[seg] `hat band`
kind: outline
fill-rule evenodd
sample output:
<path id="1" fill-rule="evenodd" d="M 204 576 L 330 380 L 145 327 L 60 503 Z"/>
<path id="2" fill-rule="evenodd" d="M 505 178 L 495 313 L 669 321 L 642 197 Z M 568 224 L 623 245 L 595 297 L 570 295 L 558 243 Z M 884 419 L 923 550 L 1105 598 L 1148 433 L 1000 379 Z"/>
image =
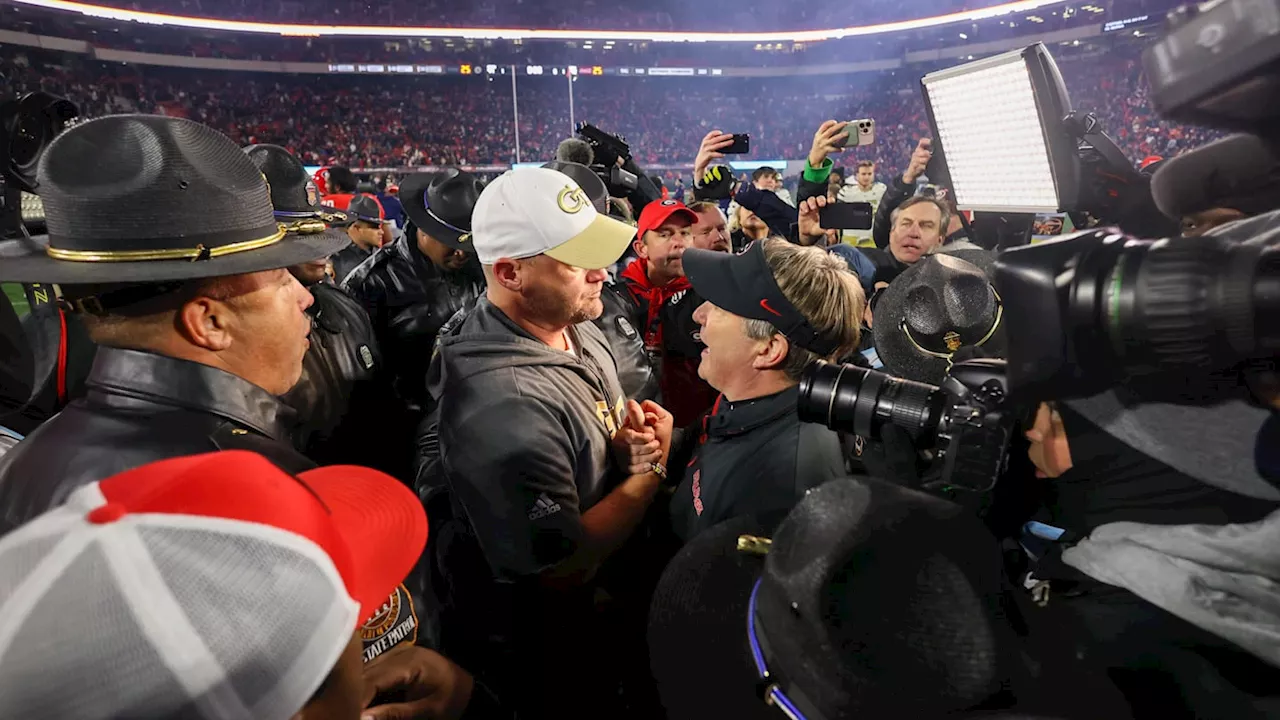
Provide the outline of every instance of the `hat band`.
<path id="1" fill-rule="evenodd" d="M 429 216 L 447 228 L 453 231 L 464 234 L 469 234 L 470 231 L 456 226 L 448 222 L 433 211 L 430 206 L 428 196 L 429 190 L 423 192 L 423 206 Z"/>
<path id="2" fill-rule="evenodd" d="M 199 244 L 192 248 L 178 248 L 159 250 L 100 250 L 94 251 L 61 249 L 50 246 L 45 250 L 52 259 L 77 262 L 133 262 L 156 261 L 189 260 L 195 262 L 264 248 L 274 244 L 284 238 L 287 232 L 286 225 L 278 224 L 276 233 L 266 237 L 212 247 Z"/>
<path id="3" fill-rule="evenodd" d="M 952 362 L 955 350 L 945 353 L 929 350 L 923 347 L 913 336 L 905 318 L 900 322 L 899 327 L 910 343 L 916 350 L 928 356 Z M 985 335 L 972 346 L 980 347 L 990 340 L 1001 325 L 1003 313 L 1002 301 L 998 293 L 992 287 L 992 292 L 995 298 L 997 307 L 996 317 L 991 327 Z"/>
<path id="4" fill-rule="evenodd" d="M 338 213 L 319 210 L 311 210 L 307 211 L 275 211 L 274 214 L 277 220 L 318 220 L 327 223 L 333 223 L 342 222 L 348 219 L 349 213 Z"/>
<path id="5" fill-rule="evenodd" d="M 760 695 L 766 704 L 777 708 L 790 720 L 820 720 L 821 716 L 795 687 L 791 688 L 790 694 L 781 687 L 781 682 L 776 671 L 771 671 L 766 662 L 766 641 L 758 629 L 756 616 L 757 598 L 763 578 L 757 578 L 750 595 L 747 614 L 747 637 L 753 661 L 757 670 Z M 809 709 L 807 713 L 801 710 L 800 704 Z"/>

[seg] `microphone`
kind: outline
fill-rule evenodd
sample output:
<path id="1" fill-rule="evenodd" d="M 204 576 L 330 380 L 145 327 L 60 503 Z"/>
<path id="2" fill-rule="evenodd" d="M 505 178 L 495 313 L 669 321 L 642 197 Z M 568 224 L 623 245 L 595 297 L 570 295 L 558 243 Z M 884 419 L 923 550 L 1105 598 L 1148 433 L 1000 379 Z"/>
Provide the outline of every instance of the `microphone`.
<path id="1" fill-rule="evenodd" d="M 1280 161 L 1264 141 L 1252 135 L 1232 135 L 1165 161 L 1151 178 L 1151 190 L 1156 205 L 1163 214 L 1175 220 L 1187 215 L 1216 207 L 1232 208 L 1248 215 L 1262 214 L 1280 207 Z"/>
<path id="2" fill-rule="evenodd" d="M 594 164 L 594 152 L 589 143 L 577 138 L 569 138 L 564 140 L 559 144 L 555 156 L 555 161 L 577 163 L 589 167 Z"/>

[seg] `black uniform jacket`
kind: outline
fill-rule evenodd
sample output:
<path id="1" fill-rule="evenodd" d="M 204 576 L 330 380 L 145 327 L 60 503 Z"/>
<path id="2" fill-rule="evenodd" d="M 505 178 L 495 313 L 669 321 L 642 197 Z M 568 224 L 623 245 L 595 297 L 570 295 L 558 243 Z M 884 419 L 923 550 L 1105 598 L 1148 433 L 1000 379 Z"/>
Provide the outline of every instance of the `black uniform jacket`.
<path id="1" fill-rule="evenodd" d="M 346 278 L 342 286 L 364 306 L 370 317 L 397 392 L 407 407 L 417 414 L 427 403 L 426 373 L 439 329 L 459 310 L 472 306 L 485 289 L 483 275 L 476 261 L 457 271 L 443 270 L 422 254 L 406 235 L 377 251 Z"/>
<path id="2" fill-rule="evenodd" d="M 77 488 L 157 460 L 227 449 L 249 450 L 261 454 L 290 473 L 312 469 L 315 465 L 292 446 L 292 434 L 296 425 L 296 413 L 271 393 L 241 378 L 212 367 L 142 351 L 99 347 L 82 396 L 40 427 L 0 459 L 0 535 L 61 503 Z"/>

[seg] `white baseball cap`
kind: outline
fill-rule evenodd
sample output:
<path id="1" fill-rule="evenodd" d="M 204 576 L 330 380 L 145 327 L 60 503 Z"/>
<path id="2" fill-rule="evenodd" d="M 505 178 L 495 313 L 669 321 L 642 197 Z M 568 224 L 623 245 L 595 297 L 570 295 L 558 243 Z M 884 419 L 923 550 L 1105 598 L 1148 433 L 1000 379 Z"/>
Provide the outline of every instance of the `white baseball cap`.
<path id="1" fill-rule="evenodd" d="M 394 478 L 366 468 L 331 466 L 291 476 L 261 456 L 240 450 L 158 461 L 79 488 L 65 502 L 0 539 L 0 717 L 102 720 L 109 718 L 201 717 L 210 720 L 288 720 L 302 708 L 329 674 L 360 623 L 374 616 L 416 564 L 427 539 L 427 519 L 416 494 Z"/>
<path id="2" fill-rule="evenodd" d="M 634 228 L 597 211 L 584 191 L 575 181 L 563 173 L 548 168 L 518 168 L 506 172 L 488 185 L 477 200 L 472 218 L 472 239 L 480 264 L 490 265 L 501 258 L 520 259 L 544 254 L 568 265 L 586 269 L 602 269 L 617 261 L 636 235 Z"/>

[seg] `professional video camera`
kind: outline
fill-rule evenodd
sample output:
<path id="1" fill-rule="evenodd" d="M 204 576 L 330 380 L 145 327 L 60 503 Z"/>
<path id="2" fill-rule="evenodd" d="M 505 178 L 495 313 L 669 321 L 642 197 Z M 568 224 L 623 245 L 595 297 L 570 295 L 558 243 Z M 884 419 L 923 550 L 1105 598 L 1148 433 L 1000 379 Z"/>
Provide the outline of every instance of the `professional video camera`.
<path id="1" fill-rule="evenodd" d="M 32 92 L 19 98 L 9 97 L 0 100 L 0 175 L 0 240 L 32 243 L 26 226 L 30 221 L 43 219 L 43 209 L 38 199 L 37 165 L 50 142 L 78 116 L 78 108 L 66 99 L 43 92 Z M 58 356 L 59 338 L 47 336 L 41 323 L 29 324 L 23 316 L 28 308 L 47 307 L 52 310 L 52 295 L 46 287 L 7 285 L 0 292 L 0 423 L 25 434 L 58 409 L 54 403 L 43 404 L 38 401 Z M 0 88 L 11 86 L 0 76 Z"/>
<path id="2" fill-rule="evenodd" d="M 1237 377 L 1242 364 L 1275 358 L 1280 349 L 1280 211 L 1227 225 L 1205 237 L 1140 242 L 1111 231 L 1097 231 L 1005 252 L 996 263 L 995 283 L 1006 300 L 1009 346 L 1009 385 L 1015 399 L 1071 398 L 1091 395 L 1122 382 L 1139 381 L 1141 395 L 1148 399 L 1190 403 L 1214 401 L 1213 396 L 1189 394 L 1175 378 L 1202 377 L 1225 371 Z M 1170 15 L 1170 33 L 1143 53 L 1153 103 L 1161 115 L 1178 121 L 1252 133 L 1274 143 L 1280 107 L 1274 96 L 1280 58 L 1280 4 L 1275 0 L 1227 0 L 1179 9 Z"/>
<path id="3" fill-rule="evenodd" d="M 0 100 L 0 146 L 4 153 L 3 164 L 0 168 L 0 184 L 4 185 L 0 208 L 0 238 L 21 237 L 24 232 L 22 209 L 23 193 L 37 194 L 36 170 L 39 159 L 48 145 L 78 114 L 78 108 L 67 99 L 37 90 L 18 98 L 11 97 Z M 9 87 L 7 80 L 0 76 L 0 86 Z"/>
<path id="4" fill-rule="evenodd" d="M 1257 360 L 1273 363 L 1280 350 L 1280 211 L 1228 224 L 1204 237 L 1136 240 L 1116 230 L 1098 230 L 1001 252 L 994 268 L 994 282 L 1004 300 L 1008 363 L 987 360 L 956 363 L 940 388 L 921 384 L 850 366 L 818 365 L 807 370 L 800 387 L 799 418 L 874 439 L 886 422 L 903 427 L 917 437 L 934 437 L 946 461 L 943 477 L 949 485 L 978 490 L 990 488 L 1001 471 L 1015 419 L 1043 400 L 1088 397 L 1123 383 L 1144 399 L 1183 403 L 1216 402 L 1220 397 L 1189 390 L 1239 389 L 1239 374 Z M 1145 52 L 1144 61 L 1157 111 L 1175 120 L 1256 134 L 1274 143 L 1280 106 L 1274 99 L 1280 56 L 1280 0 L 1223 0 L 1174 12 L 1169 34 Z M 1090 116 L 1061 115 L 1067 133 L 1051 138 L 1050 164 L 1076 158 L 1084 168 L 1066 194 L 1097 206 L 1101 212 L 1131 210 L 1135 205 L 1088 176 L 1089 171 L 1118 183 L 1129 176 L 1105 177 L 1123 158 Z M 1052 70 L 1040 84 L 1050 88 L 1055 70 L 1040 61 L 1045 52 L 1025 53 L 1028 68 Z M 1229 382 L 1201 382 L 1226 372 Z"/>
<path id="5" fill-rule="evenodd" d="M 991 490 L 1005 467 L 1006 453 L 1016 420 L 1006 401 L 1008 394 L 1004 360 L 974 359 L 952 365 L 941 386 L 911 381 L 855 366 L 820 362 L 806 369 L 799 386 L 798 415 L 802 422 L 820 423 L 835 430 L 852 433 L 869 440 L 877 440 L 886 422 L 904 429 L 916 440 L 936 447 L 944 462 L 942 480 L 949 487 L 978 492 Z"/>
<path id="6" fill-rule="evenodd" d="M 607 133 L 588 123 L 583 122 L 578 124 L 576 134 L 591 145 L 595 160 L 591 168 L 607 186 L 610 195 L 616 197 L 625 197 L 638 187 L 638 174 L 623 168 L 624 165 L 633 164 L 629 145 L 623 137 Z"/>

